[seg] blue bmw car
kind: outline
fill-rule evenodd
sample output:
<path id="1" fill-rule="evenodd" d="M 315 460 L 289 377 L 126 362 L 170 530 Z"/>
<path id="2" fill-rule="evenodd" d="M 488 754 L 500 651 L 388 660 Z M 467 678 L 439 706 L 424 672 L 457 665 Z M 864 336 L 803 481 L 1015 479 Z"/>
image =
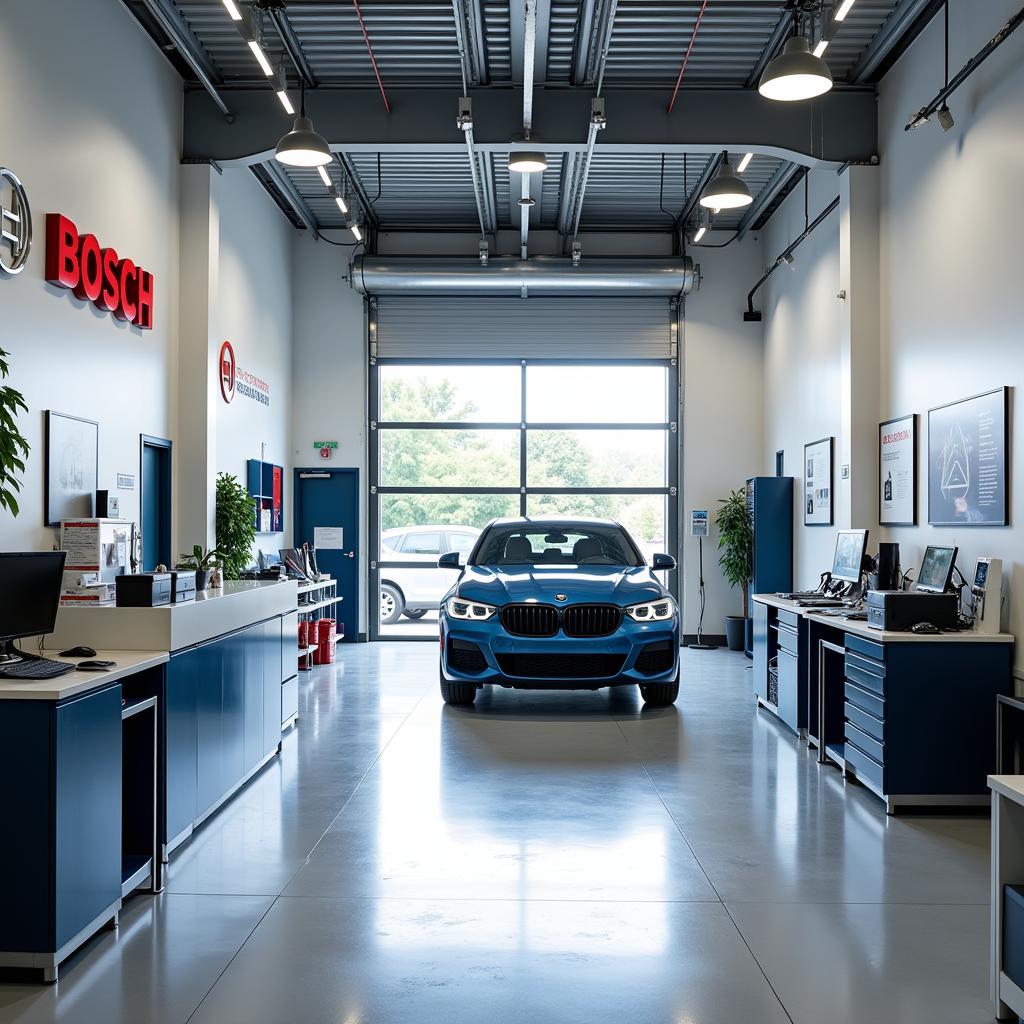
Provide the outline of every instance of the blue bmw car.
<path id="1" fill-rule="evenodd" d="M 650 568 L 628 532 L 615 521 L 602 519 L 496 519 L 486 526 L 463 567 L 456 552 L 442 556 L 439 567 L 463 569 L 455 584 L 442 600 L 440 611 L 440 689 L 446 704 L 470 705 L 483 684 L 532 689 L 597 689 L 608 686 L 637 685 L 646 704 L 664 707 L 675 702 L 679 687 L 679 614 L 675 601 L 653 573 L 676 567 L 671 555 L 654 555 Z"/>

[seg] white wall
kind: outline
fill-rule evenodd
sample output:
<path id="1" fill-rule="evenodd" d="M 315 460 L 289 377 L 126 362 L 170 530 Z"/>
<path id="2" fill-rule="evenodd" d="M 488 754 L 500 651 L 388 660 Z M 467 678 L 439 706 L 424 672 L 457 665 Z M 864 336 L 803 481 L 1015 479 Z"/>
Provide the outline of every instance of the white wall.
<path id="1" fill-rule="evenodd" d="M 839 288 L 839 210 L 830 215 L 796 250 L 794 264 L 778 268 L 753 301 L 763 315 L 764 359 L 764 420 L 762 462 L 763 472 L 774 473 L 776 451 L 784 451 L 784 474 L 794 477 L 794 587 L 817 584 L 820 572 L 832 565 L 836 531 L 826 527 L 804 527 L 801 501 L 803 489 L 803 445 L 830 436 L 836 436 L 836 484 L 839 476 L 838 453 L 842 431 L 842 388 Z M 804 188 L 801 182 L 766 225 L 762 240 L 762 268 L 782 253 L 805 228 Z M 837 196 L 840 185 L 834 172 L 825 168 L 808 174 L 809 215 L 811 220 Z"/>
<path id="2" fill-rule="evenodd" d="M 256 375 L 270 386 L 269 407 L 237 391 L 230 405 L 216 396 L 216 470 L 232 474 L 246 485 L 246 460 L 262 457 L 285 468 L 285 534 L 266 534 L 257 536 L 257 546 L 272 553 L 289 544 L 292 531 L 291 459 L 292 395 L 292 237 L 297 233 L 248 168 L 226 168 L 222 174 L 212 173 L 213 196 L 219 215 L 219 248 L 216 320 L 219 339 L 231 341 L 239 367 Z"/>
<path id="3" fill-rule="evenodd" d="M 714 516 L 721 498 L 745 484 L 746 479 L 760 471 L 761 454 L 763 350 L 759 325 L 742 322 L 746 294 L 761 272 L 761 247 L 757 237 L 752 235 L 723 249 L 693 247 L 689 252 L 702 268 L 702 287 L 686 299 L 686 315 L 682 333 L 684 402 L 682 504 L 684 518 L 682 591 L 685 634 L 697 632 L 699 608 L 698 540 L 688 536 L 689 510 L 704 507 Z M 742 614 L 742 593 L 729 587 L 718 566 L 718 533 L 713 527 L 704 544 L 704 574 L 707 595 L 704 634 L 722 635 L 725 616 Z M 716 232 L 707 236 L 712 243 L 727 240 Z"/>
<path id="4" fill-rule="evenodd" d="M 0 346 L 11 353 L 12 373 L 9 383 L 23 392 L 31 410 L 19 419 L 32 449 L 25 477 L 19 518 L 0 510 L 0 549 L 49 549 L 55 536 L 43 526 L 43 409 L 53 409 L 100 422 L 99 486 L 114 488 L 116 472 L 139 472 L 139 433 L 173 437 L 175 429 L 175 373 L 178 290 L 178 189 L 182 92 L 179 76 L 122 6 L 109 0 L 9 0 L 0 7 L 0 164 L 13 168 L 27 186 L 36 233 L 28 265 L 17 278 L 0 278 L 0 307 L 4 311 Z M 44 282 L 45 214 L 60 211 L 99 240 L 153 273 L 155 280 L 154 330 L 143 332 Z M 123 515 L 135 518 L 138 490 L 120 493 Z"/>
<path id="5" fill-rule="evenodd" d="M 910 115 L 932 98 L 941 83 L 943 31 L 941 15 L 932 22 L 881 84 L 880 117 L 882 232 L 882 418 L 914 412 L 921 414 L 918 522 L 927 524 L 927 408 L 1003 385 L 1015 388 L 1011 404 L 1021 397 L 1024 378 L 1020 304 L 1021 296 L 1020 246 L 1024 231 L 1024 206 L 1020 199 L 1024 168 L 1024 31 L 1015 33 L 949 101 L 957 125 L 946 135 L 934 122 L 907 133 L 903 128 Z M 1024 632 L 1024 552 L 1024 420 L 1011 414 L 1010 528 L 905 528 L 889 530 L 890 539 L 900 542 L 904 564 L 916 564 L 927 543 L 954 543 L 960 546 L 959 566 L 969 572 L 979 554 L 1001 556 L 1013 582 L 1008 595 L 1009 624 L 1014 633 Z M 950 67 L 960 68 L 1020 6 L 1017 0 L 951 0 Z M 1017 664 L 1024 667 L 1024 654 L 1018 647 Z"/>

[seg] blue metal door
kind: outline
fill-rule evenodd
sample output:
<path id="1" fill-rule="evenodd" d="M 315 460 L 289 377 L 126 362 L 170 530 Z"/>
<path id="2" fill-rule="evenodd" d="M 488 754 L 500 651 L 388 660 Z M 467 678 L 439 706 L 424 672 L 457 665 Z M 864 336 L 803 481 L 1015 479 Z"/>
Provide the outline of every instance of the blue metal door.
<path id="1" fill-rule="evenodd" d="M 357 638 L 359 618 L 358 600 L 359 502 L 359 482 L 358 469 L 309 469 L 295 469 L 294 504 L 294 543 L 299 548 L 304 542 L 315 548 L 319 570 L 336 578 L 338 596 L 343 599 L 336 609 L 339 636 L 344 632 L 344 642 L 354 642 Z M 321 541 L 329 535 L 329 546 L 315 544 L 317 530 L 341 530 L 341 534 L 320 534 Z"/>

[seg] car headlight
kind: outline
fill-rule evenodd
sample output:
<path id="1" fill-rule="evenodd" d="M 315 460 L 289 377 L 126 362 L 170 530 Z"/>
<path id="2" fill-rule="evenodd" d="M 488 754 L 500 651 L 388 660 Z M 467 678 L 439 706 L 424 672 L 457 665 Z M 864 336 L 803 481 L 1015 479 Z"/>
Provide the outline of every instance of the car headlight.
<path id="1" fill-rule="evenodd" d="M 657 601 L 630 606 L 625 609 L 626 614 L 635 621 L 641 622 L 654 621 L 663 621 L 672 618 L 675 608 L 673 600 L 667 597 Z"/>
<path id="2" fill-rule="evenodd" d="M 488 619 L 494 615 L 497 609 L 493 606 L 478 602 L 470 601 L 457 597 L 453 597 L 448 600 L 446 607 L 447 612 L 453 619 L 470 620 L 475 620 L 479 621 Z"/>

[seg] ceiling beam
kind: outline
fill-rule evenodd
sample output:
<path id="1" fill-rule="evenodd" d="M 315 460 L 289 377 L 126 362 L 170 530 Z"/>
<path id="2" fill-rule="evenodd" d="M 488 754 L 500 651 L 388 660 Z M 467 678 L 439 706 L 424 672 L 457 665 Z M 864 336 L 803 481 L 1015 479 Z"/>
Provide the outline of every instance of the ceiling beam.
<path id="1" fill-rule="evenodd" d="M 777 196 L 786 186 L 794 173 L 802 173 L 803 169 L 791 162 L 785 161 L 779 165 L 772 177 L 755 197 L 753 202 L 747 209 L 740 221 L 737 228 L 737 238 L 742 239 L 747 233 L 769 209 Z"/>
<path id="2" fill-rule="evenodd" d="M 605 92 L 607 127 L 602 134 L 602 148 L 609 152 L 678 153 L 722 150 L 758 152 L 807 165 L 868 160 L 877 154 L 877 106 L 873 90 L 835 90 L 811 102 L 794 105 L 771 103 L 752 90 L 688 89 L 688 117 L 669 118 L 661 90 L 619 90 Z M 447 104 L 439 103 L 436 90 L 410 88 L 392 90 L 393 113 L 381 118 L 374 91 L 363 89 L 330 89 L 322 86 L 306 95 L 307 110 L 318 130 L 337 151 L 464 151 L 464 141 Z M 253 164 L 271 158 L 280 134 L 280 107 L 272 91 L 264 87 L 226 92 L 236 118 L 228 125 L 198 91 L 185 93 L 184 158 Z M 578 127 L 590 120 L 593 91 L 586 88 L 536 89 L 532 130 L 548 152 L 582 151 L 587 147 Z M 509 152 L 522 129 L 523 96 L 521 88 L 472 90 L 476 151 Z"/>
<path id="3" fill-rule="evenodd" d="M 575 31 L 570 79 L 574 86 L 582 86 L 587 84 L 587 71 L 594 28 L 597 0 L 582 0 L 579 7 Z"/>
<path id="4" fill-rule="evenodd" d="M 344 170 L 348 182 L 357 195 L 363 214 L 371 225 L 376 228 L 378 223 L 377 217 L 370 202 L 362 182 L 350 157 L 344 152 L 338 150 L 336 154 Z"/>
<path id="5" fill-rule="evenodd" d="M 206 91 L 225 117 L 231 117 L 232 113 L 217 88 L 222 79 L 205 50 L 171 0 L 143 0 L 146 7 L 196 75 Z"/>
<path id="6" fill-rule="evenodd" d="M 480 0 L 459 0 L 465 3 L 467 38 L 467 42 L 472 58 L 476 81 L 476 85 L 488 85 L 490 80 L 486 46 L 484 34 L 483 17 Z"/>
<path id="7" fill-rule="evenodd" d="M 899 0 L 895 8 L 880 28 L 850 72 L 848 80 L 859 85 L 869 81 L 895 49 L 900 46 L 907 34 L 912 31 L 919 18 L 929 19 L 942 7 L 941 3 L 934 0 Z"/>
<path id="8" fill-rule="evenodd" d="M 302 82 L 309 88 L 315 88 L 317 84 L 315 75 L 289 20 L 285 9 L 272 7 L 267 10 L 281 40 L 283 48 L 291 60 Z"/>
<path id="9" fill-rule="evenodd" d="M 272 158 L 263 165 L 267 172 L 307 229 L 312 233 L 317 233 L 319 225 L 314 215 L 290 178 L 279 163 Z"/>
<path id="10" fill-rule="evenodd" d="M 684 225 L 698 202 L 700 197 L 717 171 L 722 161 L 722 154 L 719 152 L 714 154 L 709 158 L 701 175 L 694 187 L 688 194 L 678 219 L 680 224 Z"/>

